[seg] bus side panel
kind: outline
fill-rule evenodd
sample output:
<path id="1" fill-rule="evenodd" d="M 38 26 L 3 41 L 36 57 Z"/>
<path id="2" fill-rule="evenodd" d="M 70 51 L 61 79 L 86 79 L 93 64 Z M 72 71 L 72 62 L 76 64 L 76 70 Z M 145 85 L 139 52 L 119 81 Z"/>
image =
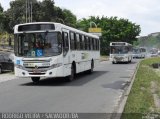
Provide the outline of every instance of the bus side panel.
<path id="1" fill-rule="evenodd" d="M 63 66 L 63 76 L 65 77 L 70 75 L 71 73 L 71 64 L 66 64 L 64 65 Z"/>

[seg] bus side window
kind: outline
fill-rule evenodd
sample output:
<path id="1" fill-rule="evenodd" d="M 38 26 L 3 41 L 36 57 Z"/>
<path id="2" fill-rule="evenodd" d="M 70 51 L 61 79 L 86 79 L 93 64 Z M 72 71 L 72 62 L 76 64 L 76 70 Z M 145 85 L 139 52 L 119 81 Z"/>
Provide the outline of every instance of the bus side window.
<path id="1" fill-rule="evenodd" d="M 83 34 L 81 37 L 81 44 L 82 50 L 85 50 L 85 38 Z"/>
<path id="2" fill-rule="evenodd" d="M 76 34 L 76 49 L 79 50 L 80 50 L 80 38 L 79 34 Z"/>
<path id="3" fill-rule="evenodd" d="M 94 50 L 94 45 L 93 42 L 94 44 L 94 39 L 92 37 L 91 39 L 91 50 Z"/>
<path id="4" fill-rule="evenodd" d="M 95 50 L 95 39 L 93 37 L 92 42 L 93 46 L 93 50 Z"/>
<path id="5" fill-rule="evenodd" d="M 86 36 L 84 38 L 85 50 L 87 50 L 87 46 L 88 42 L 87 44 L 88 40 Z"/>
<path id="6" fill-rule="evenodd" d="M 70 48 L 71 50 L 75 50 L 75 37 L 73 32 L 70 32 Z"/>
<path id="7" fill-rule="evenodd" d="M 96 50 L 98 50 L 98 39 L 96 39 Z"/>
<path id="8" fill-rule="evenodd" d="M 68 37 L 68 33 L 64 32 L 62 33 L 63 43 L 63 52 L 64 56 L 65 56 L 69 49 L 69 44 Z"/>
<path id="9" fill-rule="evenodd" d="M 83 36 L 81 35 L 79 35 L 80 45 L 80 50 L 83 50 L 83 39 L 82 41 Z"/>
<path id="10" fill-rule="evenodd" d="M 89 50 L 89 39 L 90 38 L 86 37 L 86 50 Z"/>
<path id="11" fill-rule="evenodd" d="M 88 41 L 88 50 L 91 50 L 91 38 L 89 36 Z"/>

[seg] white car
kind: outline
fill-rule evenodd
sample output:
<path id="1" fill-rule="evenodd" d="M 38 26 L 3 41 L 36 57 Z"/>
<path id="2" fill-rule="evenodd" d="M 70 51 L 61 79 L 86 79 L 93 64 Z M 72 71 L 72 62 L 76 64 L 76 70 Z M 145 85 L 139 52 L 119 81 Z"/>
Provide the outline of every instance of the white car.
<path id="1" fill-rule="evenodd" d="M 158 57 L 158 52 L 152 52 L 150 55 L 150 57 Z"/>

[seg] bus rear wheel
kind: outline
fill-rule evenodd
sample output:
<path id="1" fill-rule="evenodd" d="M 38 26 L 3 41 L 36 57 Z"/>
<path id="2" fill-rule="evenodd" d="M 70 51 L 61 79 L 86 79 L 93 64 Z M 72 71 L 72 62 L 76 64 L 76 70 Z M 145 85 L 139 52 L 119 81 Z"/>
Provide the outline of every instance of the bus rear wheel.
<path id="1" fill-rule="evenodd" d="M 94 67 L 94 61 L 92 59 L 91 64 L 91 69 L 90 69 L 86 72 L 89 74 L 93 73 Z"/>
<path id="2" fill-rule="evenodd" d="M 38 83 L 40 79 L 40 77 L 31 77 L 31 78 L 34 83 Z"/>
<path id="3" fill-rule="evenodd" d="M 0 66 L 0 75 L 2 72 L 2 68 Z"/>

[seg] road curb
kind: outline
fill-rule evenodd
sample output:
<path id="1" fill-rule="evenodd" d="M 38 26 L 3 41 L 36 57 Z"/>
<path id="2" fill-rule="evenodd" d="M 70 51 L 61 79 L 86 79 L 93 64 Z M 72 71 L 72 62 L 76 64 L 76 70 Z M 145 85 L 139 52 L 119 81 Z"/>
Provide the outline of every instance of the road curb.
<path id="1" fill-rule="evenodd" d="M 111 119 L 120 119 L 124 110 L 125 105 L 127 101 L 129 95 L 133 84 L 134 83 L 135 77 L 139 68 L 140 62 L 141 64 L 141 61 L 137 64 L 136 69 L 133 74 L 131 78 L 131 80 L 130 85 L 125 88 L 124 92 L 121 97 L 119 101 L 117 106 L 115 108 L 111 116 Z"/>

